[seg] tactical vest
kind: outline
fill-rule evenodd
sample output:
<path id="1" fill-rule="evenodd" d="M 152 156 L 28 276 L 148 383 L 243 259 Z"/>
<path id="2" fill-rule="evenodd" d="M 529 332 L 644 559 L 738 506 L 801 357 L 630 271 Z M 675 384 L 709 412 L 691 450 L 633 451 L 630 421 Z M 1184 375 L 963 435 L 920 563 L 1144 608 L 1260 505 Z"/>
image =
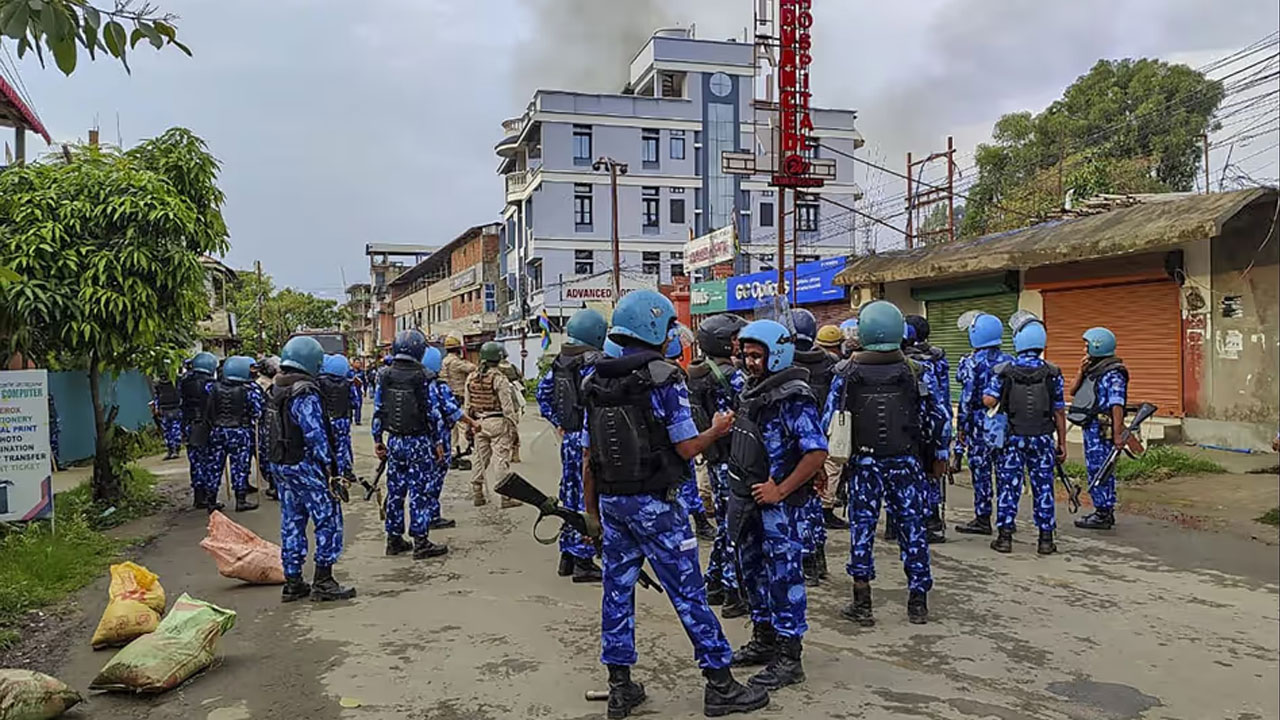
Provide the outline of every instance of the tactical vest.
<path id="1" fill-rule="evenodd" d="M 179 388 L 183 420 L 188 423 L 195 422 L 204 416 L 207 397 L 204 386 L 213 379 L 210 375 L 200 372 L 191 372 L 182 377 Z"/>
<path id="2" fill-rule="evenodd" d="M 501 376 L 496 368 L 484 367 L 472 374 L 467 383 L 470 405 L 469 409 L 472 414 L 478 417 L 502 413 L 502 407 L 497 392 L 494 387 L 494 375 Z"/>
<path id="3" fill-rule="evenodd" d="M 154 390 L 157 409 L 162 412 L 169 412 L 180 409 L 182 402 L 181 397 L 176 387 L 173 382 L 166 380 L 162 380 L 154 383 Z"/>
<path id="4" fill-rule="evenodd" d="M 714 417 L 721 407 L 720 398 L 727 398 L 727 404 L 731 409 L 737 403 L 729 378 L 736 370 L 730 361 L 706 358 L 690 366 L 687 383 L 690 397 L 690 405 L 695 425 L 700 432 L 710 428 Z M 704 459 L 711 463 L 722 463 L 727 461 L 731 447 L 731 436 L 725 436 L 714 441 L 703 454 Z"/>
<path id="5" fill-rule="evenodd" d="M 248 397 L 249 389 L 246 383 L 233 382 L 221 380 L 214 383 L 209 404 L 209 418 L 215 427 L 238 428 L 251 426 Z"/>
<path id="6" fill-rule="evenodd" d="M 1056 426 L 1053 415 L 1052 387 L 1053 378 L 1062 376 L 1057 366 L 1047 363 L 1035 368 L 1022 367 L 1012 363 L 1002 363 L 995 368 L 995 373 L 1002 381 L 1001 406 L 1008 418 L 1010 434 L 1020 436 L 1044 435 L 1054 433 Z"/>
<path id="7" fill-rule="evenodd" d="M 387 432 L 401 436 L 419 436 L 427 434 L 429 428 L 428 423 L 429 407 L 425 392 L 426 372 L 420 363 L 404 360 L 396 360 L 381 375 L 381 410 L 383 425 Z"/>
<path id="8" fill-rule="evenodd" d="M 834 374 L 834 368 L 836 361 L 829 353 L 821 349 L 816 349 L 807 351 L 796 351 L 794 361 L 796 366 L 807 370 L 809 378 L 808 382 L 818 407 L 820 418 L 825 411 L 825 406 Z"/>
<path id="9" fill-rule="evenodd" d="M 563 350 L 552 363 L 551 367 L 553 387 L 553 403 L 563 431 L 568 432 L 577 432 L 583 428 L 583 416 L 581 400 L 582 368 L 594 365 L 601 355 L 593 351 L 569 353 Z"/>
<path id="10" fill-rule="evenodd" d="M 590 441 L 589 458 L 598 493 L 602 495 L 633 495 L 664 492 L 683 481 L 689 464 L 681 458 L 670 439 L 666 426 L 655 417 L 650 394 L 656 389 L 676 383 L 680 377 L 679 368 L 654 352 L 641 352 L 614 359 L 600 360 L 583 385 L 583 398 L 586 409 Z"/>
<path id="11" fill-rule="evenodd" d="M 730 490 L 739 497 L 750 498 L 752 486 L 769 481 L 771 469 L 770 458 L 763 437 L 764 415 L 786 398 L 806 398 L 817 404 L 810 389 L 807 371 L 802 368 L 792 367 L 770 376 L 742 393 L 731 433 L 731 447 L 728 461 Z M 808 500 L 811 489 L 810 480 L 783 500 L 789 505 L 800 506 Z M 782 468 L 778 477 L 772 478 L 775 483 L 783 483 L 794 469 L 794 464 Z"/>
<path id="12" fill-rule="evenodd" d="M 1120 372 L 1127 382 L 1129 378 L 1129 373 L 1121 358 L 1112 356 L 1098 361 L 1085 370 L 1081 384 L 1073 396 L 1066 418 L 1073 424 L 1083 426 L 1109 413 L 1109 408 L 1098 407 L 1097 383 L 1104 374 L 1114 370 Z"/>
<path id="13" fill-rule="evenodd" d="M 331 419 L 350 418 L 353 409 L 350 397 L 350 380 L 331 375 L 321 375 L 317 379 L 326 416 Z"/>
<path id="14" fill-rule="evenodd" d="M 266 406 L 264 420 L 269 461 L 274 464 L 298 465 L 306 457 L 306 442 L 301 427 L 294 422 L 291 412 L 292 404 L 298 399 L 308 394 L 320 395 L 318 387 L 308 376 L 292 373 L 283 373 L 277 376 L 277 382 L 272 385 Z M 282 380 L 291 382 L 281 383 Z"/>
<path id="15" fill-rule="evenodd" d="M 879 458 L 919 454 L 922 436 L 919 406 L 923 393 L 916 373 L 906 361 L 880 364 L 851 361 L 845 366 L 844 409 L 852 413 L 853 422 L 852 433 L 855 453 Z"/>

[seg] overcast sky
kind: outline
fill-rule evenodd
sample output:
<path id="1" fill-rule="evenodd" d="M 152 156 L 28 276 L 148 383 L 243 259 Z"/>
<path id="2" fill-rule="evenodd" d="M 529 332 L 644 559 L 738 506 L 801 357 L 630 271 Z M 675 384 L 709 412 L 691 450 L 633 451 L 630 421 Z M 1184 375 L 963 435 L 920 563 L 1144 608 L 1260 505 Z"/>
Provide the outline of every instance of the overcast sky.
<path id="1" fill-rule="evenodd" d="M 536 87 L 615 91 L 625 78 L 625 63 L 654 25 L 696 23 L 700 38 L 740 37 L 750 22 L 750 0 L 179 0 L 155 0 L 162 7 L 181 16 L 178 32 L 195 57 L 139 46 L 129 75 L 114 61 L 83 62 L 71 79 L 29 57 L 18 64 L 28 93 L 56 141 L 83 139 L 89 127 L 100 126 L 104 142 L 131 144 L 176 125 L 188 127 L 206 139 L 222 163 L 232 247 L 226 262 L 245 269 L 259 258 L 277 281 L 336 298 L 346 283 L 367 280 L 365 242 L 443 244 L 471 225 L 496 221 L 503 206 L 494 153 L 502 119 L 518 115 Z M 1067 4 L 1034 0 L 914 0 L 886 4 L 863 0 L 815 0 L 816 104 L 858 109 L 869 156 L 900 166 L 905 152 L 940 149 L 949 133 L 956 135 L 962 163 L 1002 112 L 1040 109 L 1100 57 L 1156 56 L 1197 65 L 1259 39 L 1280 23 L 1275 0 L 1076 0 Z M 874 190 L 885 178 L 860 174 L 858 180 Z"/>

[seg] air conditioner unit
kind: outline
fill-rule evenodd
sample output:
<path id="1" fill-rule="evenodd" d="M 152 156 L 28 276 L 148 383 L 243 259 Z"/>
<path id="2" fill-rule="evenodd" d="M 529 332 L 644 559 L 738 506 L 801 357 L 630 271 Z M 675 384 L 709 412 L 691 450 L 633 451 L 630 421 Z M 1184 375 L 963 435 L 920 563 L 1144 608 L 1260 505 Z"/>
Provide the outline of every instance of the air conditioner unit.
<path id="1" fill-rule="evenodd" d="M 882 284 L 872 284 L 852 287 L 849 294 L 850 300 L 850 306 L 855 310 L 872 301 L 882 299 L 884 295 Z"/>

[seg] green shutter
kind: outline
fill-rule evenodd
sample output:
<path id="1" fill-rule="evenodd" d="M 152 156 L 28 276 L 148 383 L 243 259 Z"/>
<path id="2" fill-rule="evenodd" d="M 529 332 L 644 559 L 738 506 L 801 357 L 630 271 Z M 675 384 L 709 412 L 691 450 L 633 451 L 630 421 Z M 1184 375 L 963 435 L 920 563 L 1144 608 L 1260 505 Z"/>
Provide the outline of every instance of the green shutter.
<path id="1" fill-rule="evenodd" d="M 930 327 L 930 343 L 945 349 L 951 372 L 951 393 L 953 402 L 958 401 L 960 388 L 955 379 L 955 372 L 962 357 L 970 352 L 967 333 L 956 326 L 959 316 L 970 310 L 977 310 L 998 316 L 1004 323 L 1018 308 L 1018 293 L 1007 292 L 998 294 L 958 299 L 930 301 L 926 302 L 926 312 Z"/>

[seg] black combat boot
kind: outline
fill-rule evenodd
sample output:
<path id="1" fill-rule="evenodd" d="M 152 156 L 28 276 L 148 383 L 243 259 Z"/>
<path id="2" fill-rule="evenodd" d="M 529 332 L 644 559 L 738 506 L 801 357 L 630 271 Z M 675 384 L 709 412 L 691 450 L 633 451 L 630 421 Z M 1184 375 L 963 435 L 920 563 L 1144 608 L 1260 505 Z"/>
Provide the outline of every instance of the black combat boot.
<path id="1" fill-rule="evenodd" d="M 433 530 L 450 529 L 455 528 L 457 524 L 456 520 L 438 517 L 429 524 L 429 529 Z"/>
<path id="2" fill-rule="evenodd" d="M 633 709 L 640 705 L 647 698 L 642 684 L 631 680 L 630 667 L 621 665 L 608 665 L 609 681 L 609 690 L 607 710 L 607 716 L 612 720 L 628 717 Z"/>
<path id="3" fill-rule="evenodd" d="M 300 576 L 295 577 L 286 577 L 286 581 L 282 590 L 282 603 L 288 603 L 303 599 L 307 597 L 311 594 L 311 586 Z"/>
<path id="4" fill-rule="evenodd" d="M 456 470 L 460 469 L 460 459 L 456 454 L 450 459 L 449 466 L 449 470 Z"/>
<path id="5" fill-rule="evenodd" d="M 1097 508 L 1094 512 L 1086 516 L 1075 521 L 1075 526 L 1082 529 L 1101 530 L 1108 530 L 1114 527 L 1115 520 L 1113 510 Z"/>
<path id="6" fill-rule="evenodd" d="M 724 619 L 733 619 L 746 616 L 750 611 L 742 592 L 740 588 L 738 592 L 726 592 L 726 601 L 721 610 L 721 617 Z"/>
<path id="7" fill-rule="evenodd" d="M 341 587 L 333 577 L 331 566 L 323 566 L 317 565 L 315 569 L 315 575 L 312 587 L 311 600 L 318 602 L 348 600 L 356 597 L 356 589 Z"/>
<path id="8" fill-rule="evenodd" d="M 777 653 L 778 637 L 772 625 L 762 622 L 753 624 L 753 630 L 752 639 L 741 648 L 733 652 L 731 664 L 736 667 L 765 665 L 772 662 Z"/>
<path id="9" fill-rule="evenodd" d="M 236 513 L 250 511 L 258 509 L 259 505 L 257 502 L 249 500 L 246 492 L 241 492 L 236 494 L 236 500 L 235 509 Z"/>
<path id="10" fill-rule="evenodd" d="M 993 533 L 990 516 L 977 516 L 967 524 L 954 526 L 955 531 L 962 534 L 990 535 Z"/>
<path id="11" fill-rule="evenodd" d="M 709 521 L 705 512 L 697 512 L 693 515 L 695 523 L 695 531 L 698 538 L 708 541 L 714 541 L 716 536 L 716 529 Z"/>
<path id="12" fill-rule="evenodd" d="M 414 537 L 413 550 L 413 559 L 418 560 L 442 556 L 448 553 L 448 546 L 441 544 L 437 544 L 430 542 L 426 536 Z"/>
<path id="13" fill-rule="evenodd" d="M 825 550 L 825 546 L 819 546 L 817 549 L 817 555 L 818 578 L 821 580 L 826 580 L 829 576 L 829 570 Z"/>
<path id="14" fill-rule="evenodd" d="M 871 588 L 868 580 L 859 580 L 855 579 L 853 584 L 852 601 L 840 612 L 844 617 L 863 627 L 870 627 L 875 625 L 872 609 L 872 603 Z"/>
<path id="15" fill-rule="evenodd" d="M 572 573 L 572 582 L 577 583 L 594 583 L 602 581 L 602 572 L 600 567 L 596 564 L 592 558 L 575 558 Z"/>
<path id="16" fill-rule="evenodd" d="M 747 713 L 763 708 L 769 704 L 769 697 L 766 688 L 747 686 L 737 682 L 729 668 L 708 669 L 702 670 L 707 682 L 704 692 L 704 715 L 708 717 L 719 717 L 736 713 Z"/>
<path id="17" fill-rule="evenodd" d="M 218 495 L 217 491 L 206 491 L 204 498 L 205 502 L 204 509 L 210 514 L 216 511 L 222 511 L 226 506 L 218 500 Z"/>
<path id="18" fill-rule="evenodd" d="M 1043 555 L 1049 555 L 1057 552 L 1057 547 L 1054 541 L 1054 534 L 1053 530 L 1040 530 L 1037 548 L 1037 553 Z"/>
<path id="19" fill-rule="evenodd" d="M 911 591 L 907 603 L 908 619 L 911 624 L 926 624 L 928 620 L 927 594 L 923 592 Z"/>
<path id="20" fill-rule="evenodd" d="M 931 545 L 936 544 L 941 544 L 946 542 L 944 522 L 939 511 L 935 510 L 926 520 L 925 524 L 926 530 L 926 542 Z"/>
<path id="21" fill-rule="evenodd" d="M 561 577 L 567 577 L 573 574 L 575 558 L 572 554 L 565 552 L 561 552 L 556 574 Z"/>
<path id="22" fill-rule="evenodd" d="M 471 471 L 472 467 L 471 461 L 465 458 L 463 458 L 458 460 L 458 467 L 455 469 L 462 471 L 467 472 Z"/>
<path id="23" fill-rule="evenodd" d="M 887 516 L 886 517 L 885 529 L 883 538 L 887 542 L 896 542 L 898 539 L 898 532 L 897 523 Z"/>
<path id="24" fill-rule="evenodd" d="M 193 488 L 193 502 L 192 509 L 203 509 L 206 503 L 205 496 L 205 492 L 203 489 Z"/>
<path id="25" fill-rule="evenodd" d="M 1012 553 L 1013 531 L 1008 527 L 999 527 L 996 539 L 991 542 L 990 547 L 997 552 L 1002 553 Z"/>
<path id="26" fill-rule="evenodd" d="M 254 485 L 250 480 L 246 484 L 246 492 L 250 494 L 256 494 L 260 492 L 259 487 Z M 354 481 L 354 477 L 352 480 Z"/>
<path id="27" fill-rule="evenodd" d="M 767 667 L 749 679 L 748 684 L 771 691 L 790 685 L 801 683 L 806 679 L 801 662 L 802 644 L 801 638 L 779 636 L 777 644 L 777 653 Z"/>
<path id="28" fill-rule="evenodd" d="M 705 585 L 707 596 L 707 602 L 709 606 L 722 606 L 726 601 L 726 589 L 721 578 L 709 574 L 705 580 Z"/>
<path id="29" fill-rule="evenodd" d="M 802 568 L 804 583 L 807 587 L 814 587 L 820 584 L 819 572 L 816 551 L 814 554 L 806 555 L 802 557 Z"/>
<path id="30" fill-rule="evenodd" d="M 413 550 L 413 546 L 400 535 L 390 535 L 387 539 L 385 550 L 386 556 L 396 556 Z"/>
<path id="31" fill-rule="evenodd" d="M 823 516 L 825 527 L 830 530 L 849 530 L 849 523 L 836 515 L 833 508 L 824 508 L 823 512 Z"/>
<path id="32" fill-rule="evenodd" d="M 278 501 L 279 499 L 278 492 L 275 483 L 269 481 L 269 485 L 264 494 L 267 499 L 273 501 Z"/>

